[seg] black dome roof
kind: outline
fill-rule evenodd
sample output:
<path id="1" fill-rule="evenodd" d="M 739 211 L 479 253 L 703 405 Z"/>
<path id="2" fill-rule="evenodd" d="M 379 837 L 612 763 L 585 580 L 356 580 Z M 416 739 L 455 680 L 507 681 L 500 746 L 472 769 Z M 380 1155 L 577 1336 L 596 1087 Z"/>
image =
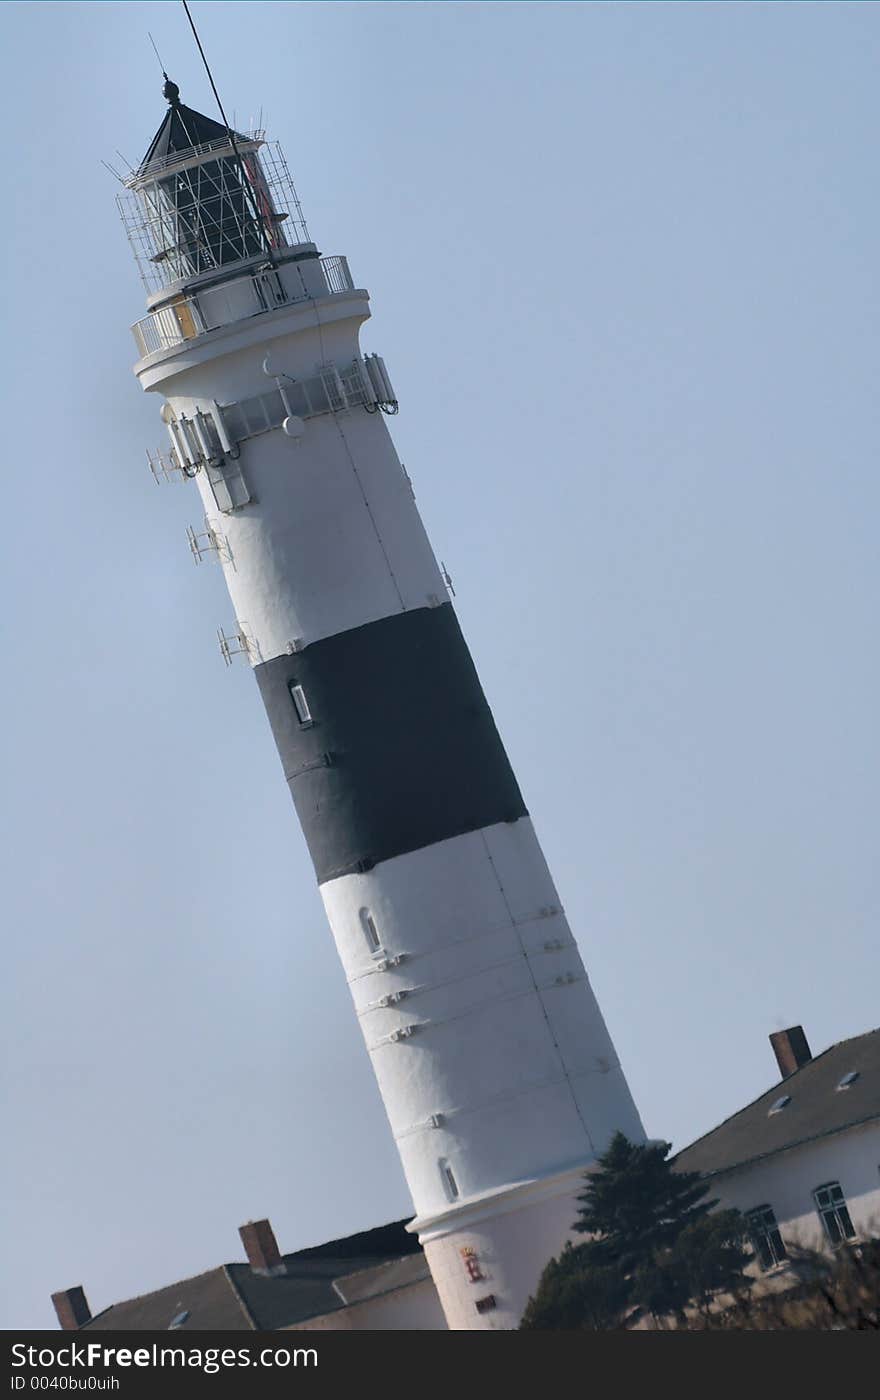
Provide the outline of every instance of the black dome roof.
<path id="1" fill-rule="evenodd" d="M 141 163 L 141 170 L 152 162 L 165 159 L 205 144 L 227 139 L 227 128 L 222 124 L 180 103 L 177 86 L 168 80 L 166 84 L 165 92 L 171 104 Z M 246 137 L 238 133 L 232 133 L 236 141 L 247 141 Z"/>

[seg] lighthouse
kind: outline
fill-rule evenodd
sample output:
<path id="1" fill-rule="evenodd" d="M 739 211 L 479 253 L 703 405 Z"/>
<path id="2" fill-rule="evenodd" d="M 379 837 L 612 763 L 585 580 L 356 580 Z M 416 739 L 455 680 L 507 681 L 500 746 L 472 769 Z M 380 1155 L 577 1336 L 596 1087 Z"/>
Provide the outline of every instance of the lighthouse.
<path id="1" fill-rule="evenodd" d="M 640 1143 L 643 1128 L 457 620 L 445 573 L 435 558 L 387 426 L 398 406 L 389 371 L 380 355 L 362 351 L 358 334 L 370 315 L 368 292 L 356 285 L 344 256 L 323 257 L 308 232 L 283 154 L 259 132 L 237 132 L 183 104 L 176 84 L 166 80 L 167 113 L 140 166 L 127 177 L 119 205 L 148 292 L 147 315 L 133 327 L 140 386 L 160 397 L 166 444 L 149 458 L 156 476 L 193 480 L 204 518 L 187 532 L 195 558 L 216 558 L 225 575 L 235 620 L 217 635 L 225 662 L 241 658 L 254 672 L 415 1207 L 414 1220 L 450 1329 L 515 1328 L 544 1265 L 569 1237 L 584 1176 L 617 1130 Z"/>

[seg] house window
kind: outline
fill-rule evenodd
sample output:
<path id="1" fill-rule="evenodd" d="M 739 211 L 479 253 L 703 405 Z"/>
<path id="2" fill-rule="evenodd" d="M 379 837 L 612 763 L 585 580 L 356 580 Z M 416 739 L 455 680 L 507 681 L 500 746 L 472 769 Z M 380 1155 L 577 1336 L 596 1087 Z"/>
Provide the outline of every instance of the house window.
<path id="1" fill-rule="evenodd" d="M 370 952 L 374 954 L 381 951 L 381 943 L 373 916 L 368 908 L 361 908 L 359 915 L 361 924 Z"/>
<path id="2" fill-rule="evenodd" d="M 291 681 L 288 688 L 300 725 L 304 726 L 310 725 L 313 721 L 303 687 Z"/>
<path id="3" fill-rule="evenodd" d="M 775 1214 L 771 1206 L 762 1205 L 747 1212 L 746 1217 L 750 1238 L 762 1269 L 767 1270 L 786 1259 L 787 1251 L 779 1231 Z"/>
<path id="4" fill-rule="evenodd" d="M 816 1189 L 813 1194 L 815 1203 L 830 1243 L 835 1246 L 844 1239 L 855 1238 L 855 1232 L 840 1184 L 832 1181 Z"/>
<path id="5" fill-rule="evenodd" d="M 455 1177 L 451 1167 L 446 1159 L 440 1159 L 438 1164 L 445 1192 L 450 1201 L 456 1200 L 459 1196 L 459 1188 Z"/>

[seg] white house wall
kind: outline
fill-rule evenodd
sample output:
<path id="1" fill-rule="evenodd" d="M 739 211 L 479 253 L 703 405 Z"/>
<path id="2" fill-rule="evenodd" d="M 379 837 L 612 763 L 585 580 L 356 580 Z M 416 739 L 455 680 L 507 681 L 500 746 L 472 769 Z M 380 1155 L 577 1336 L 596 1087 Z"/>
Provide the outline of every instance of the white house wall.
<path id="1" fill-rule="evenodd" d="M 855 1230 L 862 1236 L 880 1235 L 880 1126 L 876 1122 L 840 1132 L 812 1143 L 808 1143 L 710 1179 L 711 1193 L 719 1197 L 721 1207 L 731 1206 L 745 1212 L 763 1204 L 773 1207 L 784 1242 L 811 1248 L 827 1248 L 827 1240 L 813 1201 L 813 1191 L 830 1181 L 840 1183 Z"/>

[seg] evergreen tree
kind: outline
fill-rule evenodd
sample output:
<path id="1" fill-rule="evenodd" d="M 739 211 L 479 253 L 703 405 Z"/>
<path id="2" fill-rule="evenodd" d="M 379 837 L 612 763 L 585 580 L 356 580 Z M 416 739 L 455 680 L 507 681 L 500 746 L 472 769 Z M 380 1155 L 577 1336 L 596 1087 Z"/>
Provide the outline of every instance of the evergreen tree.
<path id="1" fill-rule="evenodd" d="M 544 1271 L 538 1291 L 529 1301 L 520 1325 L 523 1330 L 609 1330 L 619 1326 L 629 1302 L 629 1290 L 627 1282 L 616 1268 L 597 1265 L 589 1260 L 588 1246 L 573 1246 L 567 1243 L 558 1259 L 552 1259 Z"/>
<path id="2" fill-rule="evenodd" d="M 672 1248 L 672 1267 L 682 1282 L 682 1288 L 688 1299 L 706 1313 L 715 1294 L 722 1291 L 737 1294 L 749 1280 L 743 1278 L 743 1269 L 753 1256 L 745 1246 L 747 1235 L 745 1223 L 739 1211 L 730 1209 L 714 1212 L 687 1225 Z"/>
<path id="3" fill-rule="evenodd" d="M 675 1172 L 669 1159 L 670 1145 L 634 1145 L 618 1132 L 599 1161 L 597 1169 L 587 1174 L 574 1230 L 588 1237 L 582 1245 L 566 1246 L 559 1258 L 550 1261 L 520 1325 L 525 1329 L 600 1329 L 624 1325 L 626 1314 L 639 1307 L 658 1319 L 670 1315 L 681 1319 L 689 1302 L 705 1309 L 717 1290 L 737 1291 L 750 1282 L 742 1273 L 751 1256 L 744 1246 L 747 1231 L 739 1211 L 714 1211 L 718 1200 L 708 1198 L 708 1186 L 698 1173 Z"/>
<path id="4" fill-rule="evenodd" d="M 634 1145 L 618 1131 L 599 1161 L 598 1170 L 586 1176 L 585 1190 L 576 1198 L 582 1203 L 573 1229 L 594 1237 L 595 1259 L 619 1266 L 627 1273 L 633 1272 L 676 1241 L 683 1228 L 704 1216 L 717 1205 L 717 1200 L 705 1200 L 708 1190 L 699 1173 L 676 1173 L 667 1159 L 672 1145 Z"/>

